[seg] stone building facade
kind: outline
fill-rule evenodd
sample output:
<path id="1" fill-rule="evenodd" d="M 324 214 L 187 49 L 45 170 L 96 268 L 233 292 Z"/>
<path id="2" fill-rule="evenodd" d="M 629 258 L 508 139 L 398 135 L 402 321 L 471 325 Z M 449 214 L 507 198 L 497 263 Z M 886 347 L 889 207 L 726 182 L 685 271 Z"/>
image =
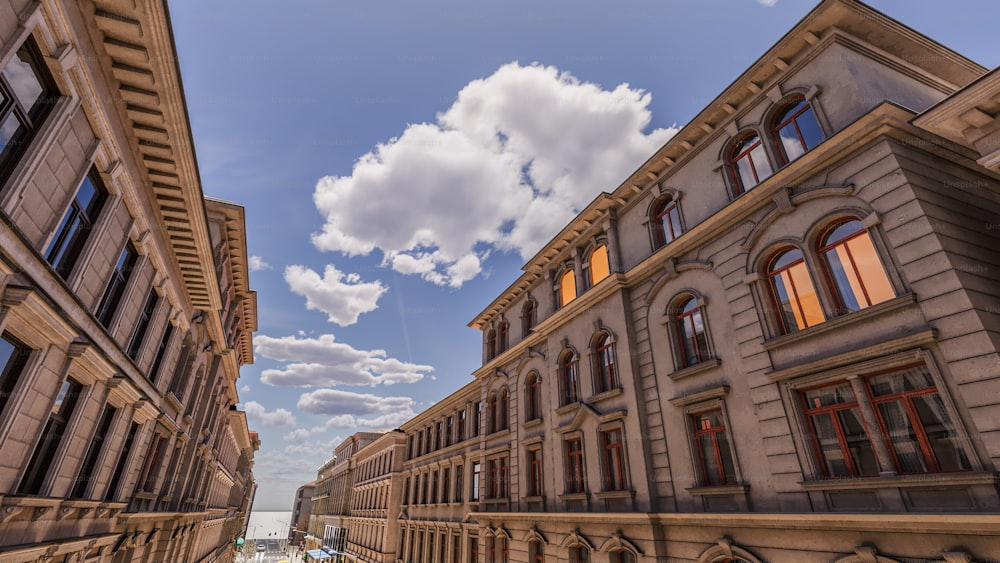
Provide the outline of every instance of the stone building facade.
<path id="1" fill-rule="evenodd" d="M 239 366 L 253 362 L 251 334 L 256 330 L 256 295 L 249 289 L 244 213 L 239 205 L 205 198 L 200 184 L 165 2 L 1 0 L 0 5 L 0 471 L 0 562 L 231 561 L 233 540 L 242 534 L 255 486 L 251 469 L 259 442 L 236 405 Z"/>
<path id="2" fill-rule="evenodd" d="M 824 0 L 615 190 L 601 194 L 523 267 L 524 273 L 469 324 L 483 333 L 483 363 L 473 381 L 400 427 L 407 440 L 396 560 L 408 563 L 675 562 L 986 562 L 1000 557 L 1000 497 L 996 475 L 1000 453 L 1000 133 L 1000 77 L 987 69 L 855 0 Z"/>
<path id="3" fill-rule="evenodd" d="M 288 536 L 292 546 L 299 546 L 304 540 L 309 531 L 309 522 L 312 511 L 312 498 L 317 483 L 313 481 L 298 488 L 296 492 Z"/>

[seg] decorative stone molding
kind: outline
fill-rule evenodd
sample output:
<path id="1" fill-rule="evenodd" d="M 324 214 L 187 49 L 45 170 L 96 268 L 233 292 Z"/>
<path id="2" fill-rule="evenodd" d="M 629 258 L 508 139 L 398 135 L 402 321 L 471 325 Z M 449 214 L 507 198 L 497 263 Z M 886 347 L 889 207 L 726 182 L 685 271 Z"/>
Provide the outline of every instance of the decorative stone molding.
<path id="1" fill-rule="evenodd" d="M 735 560 L 744 563 L 761 563 L 761 560 L 748 551 L 738 546 L 734 545 L 729 537 L 723 537 L 716 540 L 716 545 L 709 548 L 700 555 L 697 561 L 699 563 L 711 563 L 717 560 L 725 560 L 723 561 Z"/>

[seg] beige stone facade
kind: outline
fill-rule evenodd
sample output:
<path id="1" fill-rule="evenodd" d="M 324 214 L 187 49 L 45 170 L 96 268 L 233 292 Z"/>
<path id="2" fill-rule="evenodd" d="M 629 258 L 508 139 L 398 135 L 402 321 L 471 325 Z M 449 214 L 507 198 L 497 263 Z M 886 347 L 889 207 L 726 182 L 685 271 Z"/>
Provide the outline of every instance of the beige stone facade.
<path id="1" fill-rule="evenodd" d="M 251 469 L 259 441 L 236 406 L 239 366 L 253 362 L 251 335 L 256 329 L 256 297 L 249 285 L 243 208 L 231 203 L 205 199 L 200 184 L 165 2 L 1 0 L 0 5 L 0 130 L 0 334 L 0 562 L 231 561 L 233 541 L 242 534 L 255 486 Z"/>
<path id="2" fill-rule="evenodd" d="M 996 172 L 998 75 L 854 0 L 824 0 L 620 186 L 599 196 L 524 266 L 524 273 L 469 324 L 483 332 L 483 364 L 470 383 L 400 427 L 407 440 L 396 561 L 411 563 L 666 562 L 811 562 L 994 561 L 1000 554 L 1000 505 L 996 469 L 1000 456 L 1000 175 Z M 356 561 L 384 560 L 349 550 Z"/>

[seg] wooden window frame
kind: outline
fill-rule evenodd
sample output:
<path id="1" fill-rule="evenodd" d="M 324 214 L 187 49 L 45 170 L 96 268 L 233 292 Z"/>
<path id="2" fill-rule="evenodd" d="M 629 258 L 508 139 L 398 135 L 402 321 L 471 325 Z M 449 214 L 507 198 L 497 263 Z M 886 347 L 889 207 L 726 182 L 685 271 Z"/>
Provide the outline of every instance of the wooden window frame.
<path id="1" fill-rule="evenodd" d="M 587 485 L 585 469 L 585 459 L 584 446 L 582 436 L 575 436 L 564 439 L 564 447 L 566 463 L 566 494 L 576 494 L 585 493 L 587 489 Z M 574 444 L 578 445 L 577 449 L 572 448 Z"/>
<path id="2" fill-rule="evenodd" d="M 602 454 L 602 490 L 607 491 L 629 491 L 629 484 L 627 458 L 625 447 L 625 439 L 624 430 L 620 425 L 600 431 L 600 439 Z M 612 466 L 616 466 L 618 470 L 618 479 L 614 481 L 612 473 Z M 620 436 L 620 440 L 616 442 L 610 442 L 611 435 L 616 433 Z"/>
<path id="3" fill-rule="evenodd" d="M 594 376 L 595 392 L 598 394 L 614 390 L 621 386 L 618 378 L 615 346 L 615 341 L 609 332 L 601 332 L 595 339 L 592 348 L 594 359 L 595 378 Z"/>
<path id="4" fill-rule="evenodd" d="M 795 95 L 782 103 L 774 113 L 771 122 L 770 132 L 771 140 L 780 166 L 784 166 L 795 160 L 789 158 L 782 143 L 779 132 L 789 124 L 793 125 L 804 155 L 815 147 L 808 147 L 801 132 L 798 118 L 808 111 L 812 114 L 818 128 L 824 136 L 823 140 L 827 139 L 813 103 L 803 95 Z M 799 104 L 803 104 L 802 108 L 791 112 Z"/>

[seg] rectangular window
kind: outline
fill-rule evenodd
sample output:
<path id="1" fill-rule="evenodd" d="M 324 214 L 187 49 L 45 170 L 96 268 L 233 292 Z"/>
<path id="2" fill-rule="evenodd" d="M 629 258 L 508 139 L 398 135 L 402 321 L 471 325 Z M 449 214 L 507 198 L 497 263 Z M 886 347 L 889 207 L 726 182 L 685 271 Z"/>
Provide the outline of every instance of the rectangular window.
<path id="1" fill-rule="evenodd" d="M 578 438 L 572 438 L 565 441 L 566 459 L 566 493 L 583 493 L 585 489 L 583 452 L 582 440 Z"/>
<path id="2" fill-rule="evenodd" d="M 464 473 L 464 466 L 458 465 L 455 470 L 455 502 L 463 502 Z"/>
<path id="3" fill-rule="evenodd" d="M 6 176 L 14 167 L 59 96 L 55 86 L 33 38 L 29 37 L 0 72 L 0 183 L 6 180 Z"/>
<path id="4" fill-rule="evenodd" d="M 542 481 L 542 466 L 541 449 L 532 449 L 527 452 L 528 462 L 528 496 L 539 497 L 543 495 Z"/>
<path id="5" fill-rule="evenodd" d="M 474 462 L 472 466 L 472 488 L 470 498 L 471 502 L 478 502 L 480 493 L 481 467 L 480 462 Z"/>
<path id="6" fill-rule="evenodd" d="M 83 391 L 83 386 L 70 377 L 63 384 L 52 407 L 46 424 L 28 464 L 27 469 L 18 488 L 18 493 L 35 495 L 40 494 L 45 480 L 52 466 L 56 452 L 63 438 L 71 417 Z"/>
<path id="7" fill-rule="evenodd" d="M 150 448 L 146 457 L 146 466 L 144 469 L 145 478 L 142 482 L 141 490 L 148 492 L 152 492 L 156 484 L 156 479 L 159 466 L 163 452 L 163 446 L 166 441 L 166 439 L 155 433 L 150 444 Z"/>
<path id="8" fill-rule="evenodd" d="M 435 450 L 439 449 L 443 446 L 442 435 L 442 422 L 439 421 L 435 423 Z"/>
<path id="9" fill-rule="evenodd" d="M 132 360 L 137 360 L 151 319 L 158 302 L 158 296 L 155 290 L 151 289 L 149 294 L 146 300 L 127 348 L 127 354 Z"/>
<path id="10" fill-rule="evenodd" d="M 155 383 L 172 334 L 173 326 L 169 321 L 165 328 L 159 344 L 157 350 L 154 361 L 148 373 L 148 378 L 150 382 Z"/>
<path id="11" fill-rule="evenodd" d="M 823 474 L 828 477 L 850 477 L 879 475 L 879 466 L 863 422 L 857 400 L 849 382 L 840 382 L 804 391 L 801 396 L 805 405 L 805 415 L 812 429 L 813 447 L 821 463 Z"/>
<path id="12" fill-rule="evenodd" d="M 605 490 L 626 490 L 628 486 L 625 471 L 625 463 L 623 439 L 621 430 L 618 429 L 602 432 L 601 435 L 604 451 Z"/>
<path id="13" fill-rule="evenodd" d="M 410 504 L 411 490 L 411 477 L 406 477 L 403 492 L 403 497 L 402 504 L 406 505 Z"/>
<path id="14" fill-rule="evenodd" d="M 102 298 L 95 315 L 99 321 L 105 328 L 109 327 L 117 309 L 131 274 L 138 260 L 138 254 L 130 240 L 125 246 L 116 265 Z"/>
<path id="15" fill-rule="evenodd" d="M 121 452 L 119 454 L 115 469 L 108 487 L 105 497 L 105 501 L 113 501 L 128 461 L 135 436 L 139 428 L 138 423 L 132 422 L 128 433 L 123 444 Z"/>
<path id="16" fill-rule="evenodd" d="M 429 493 L 429 487 L 430 475 L 425 473 L 422 477 L 421 504 L 428 504 L 429 502 L 428 491 Z"/>
<path id="17" fill-rule="evenodd" d="M 0 363 L 4 366 L 0 376 L 0 417 L 4 414 L 6 405 L 13 393 L 15 387 L 27 363 L 31 350 L 5 332 L 0 340 Z"/>
<path id="18" fill-rule="evenodd" d="M 439 483 L 439 470 L 434 470 L 431 474 L 431 478 L 432 482 L 430 494 L 430 503 L 433 504 L 438 503 L 439 499 L 438 495 L 439 489 L 438 487 Z"/>
<path id="19" fill-rule="evenodd" d="M 57 228 L 56 233 L 46 252 L 46 258 L 60 276 L 65 279 L 69 277 L 97 220 L 106 198 L 107 194 L 96 172 L 92 170 L 83 180 L 73 200 Z"/>
<path id="20" fill-rule="evenodd" d="M 472 436 L 476 437 L 480 435 L 480 427 L 482 420 L 482 405 L 481 401 L 475 402 L 473 407 L 472 432 Z"/>
<path id="21" fill-rule="evenodd" d="M 493 499 L 504 499 L 509 498 L 509 491 L 508 487 L 509 477 L 508 457 L 504 456 L 488 460 L 488 498 Z"/>
<path id="22" fill-rule="evenodd" d="M 455 417 L 453 415 L 447 417 L 447 421 L 445 431 L 445 445 L 449 447 L 452 443 L 454 428 Z"/>
<path id="23" fill-rule="evenodd" d="M 461 536 L 452 534 L 452 554 L 451 563 L 461 563 Z"/>
<path id="24" fill-rule="evenodd" d="M 443 470 L 442 481 L 442 496 L 441 503 L 451 503 L 450 492 L 450 468 L 446 466 Z"/>
<path id="25" fill-rule="evenodd" d="M 702 485 L 719 485 L 732 484 L 736 482 L 734 464 L 725 425 L 723 421 L 721 410 L 714 410 L 692 415 L 696 455 L 698 462 Z"/>
<path id="26" fill-rule="evenodd" d="M 478 556 L 479 552 L 478 545 L 478 537 L 469 537 L 468 563 L 478 563 Z"/>
<path id="27" fill-rule="evenodd" d="M 86 454 L 72 491 L 70 498 L 83 498 L 90 481 L 95 477 L 94 469 L 101 452 L 117 410 L 112 405 L 106 405 L 98 423 L 96 430 L 91 440 Z"/>
<path id="28" fill-rule="evenodd" d="M 464 409 L 459 411 L 458 415 L 457 438 L 456 437 L 457 442 L 461 442 L 465 440 L 466 432 L 466 425 L 467 419 L 466 410 Z"/>

